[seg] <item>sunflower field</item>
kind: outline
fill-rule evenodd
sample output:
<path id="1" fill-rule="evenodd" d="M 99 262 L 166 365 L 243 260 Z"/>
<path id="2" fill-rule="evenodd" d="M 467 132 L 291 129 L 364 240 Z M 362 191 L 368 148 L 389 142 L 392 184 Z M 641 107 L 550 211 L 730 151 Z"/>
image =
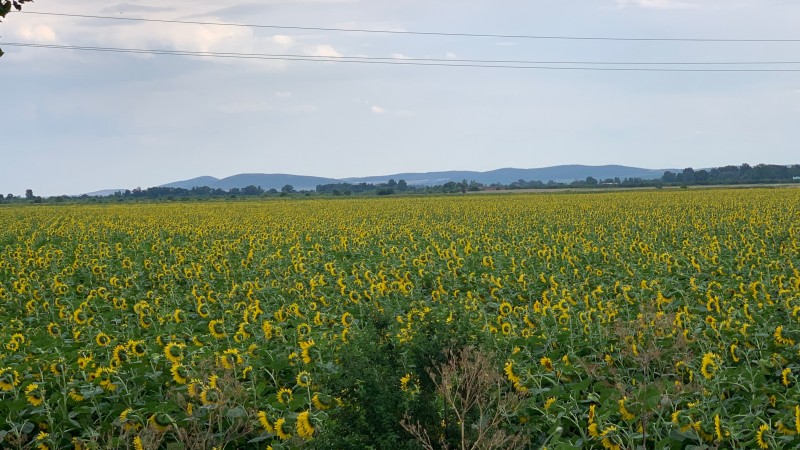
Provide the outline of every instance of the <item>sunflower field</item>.
<path id="1" fill-rule="evenodd" d="M 378 198 L 315 199 L 98 205 L 0 206 L 0 447 L 20 449 L 105 448 L 137 449 L 462 448 L 459 437 L 486 422 L 442 395 L 448 354 L 471 347 L 487 357 L 488 371 L 497 375 L 488 403 L 502 436 L 524 436 L 523 448 L 688 449 L 711 448 L 798 448 L 800 439 L 800 189 L 693 190 Z"/>

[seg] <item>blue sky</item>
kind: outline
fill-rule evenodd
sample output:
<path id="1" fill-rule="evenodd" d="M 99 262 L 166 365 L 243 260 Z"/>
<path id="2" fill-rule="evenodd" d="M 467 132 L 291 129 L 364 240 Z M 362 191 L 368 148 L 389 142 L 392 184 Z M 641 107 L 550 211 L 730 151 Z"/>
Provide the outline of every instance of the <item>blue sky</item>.
<path id="1" fill-rule="evenodd" d="M 272 61 L 119 54 L 9 47 L 0 62 L 0 114 L 5 120 L 0 146 L 0 192 L 20 195 L 28 188 L 41 195 L 76 194 L 110 188 L 147 187 L 203 175 L 223 177 L 246 172 L 282 173 L 342 177 L 439 170 L 489 170 L 504 167 L 530 168 L 561 164 L 621 164 L 652 168 L 708 167 L 744 163 L 800 164 L 800 73 L 688 73 L 553 71 Z M 595 0 L 552 1 L 280 0 L 221 3 L 208 0 L 149 1 L 100 4 L 86 0 L 42 1 L 27 5 L 28 11 L 276 25 L 504 34 L 681 38 L 799 38 L 800 2 L 781 0 Z M 721 61 L 800 61 L 800 43 L 710 43 L 573 41 L 363 34 L 98 20 L 13 13 L 0 26 L 0 41 L 197 51 L 412 58 L 572 61 L 704 62 Z"/>

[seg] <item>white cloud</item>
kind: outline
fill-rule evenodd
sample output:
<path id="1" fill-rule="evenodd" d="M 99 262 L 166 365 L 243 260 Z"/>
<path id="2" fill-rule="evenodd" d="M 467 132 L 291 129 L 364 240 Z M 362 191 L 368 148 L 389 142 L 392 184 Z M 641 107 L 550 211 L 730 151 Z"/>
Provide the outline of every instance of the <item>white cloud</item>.
<path id="1" fill-rule="evenodd" d="M 288 98 L 292 96 L 292 92 L 286 91 L 277 91 L 276 93 L 275 91 L 275 96 L 279 98 Z"/>
<path id="2" fill-rule="evenodd" d="M 15 34 L 26 41 L 38 43 L 53 43 L 57 41 L 56 33 L 50 26 L 44 25 L 37 25 L 33 26 L 27 25 L 28 26 L 23 26 L 17 29 Z"/>
<path id="3" fill-rule="evenodd" d="M 406 110 L 402 110 L 388 109 L 387 108 L 375 105 L 372 105 L 370 109 L 373 114 L 394 116 L 401 117 L 411 117 L 415 115 L 413 111 Z"/>
<path id="4" fill-rule="evenodd" d="M 453 59 L 457 58 L 457 55 L 455 53 L 451 52 L 447 52 L 445 56 L 449 59 Z"/>
<path id="5" fill-rule="evenodd" d="M 393 53 L 391 56 L 392 58 L 397 59 L 409 59 L 410 57 L 401 53 Z"/>
<path id="6" fill-rule="evenodd" d="M 304 52 L 310 56 L 331 57 L 340 57 L 343 55 L 340 53 L 330 45 L 317 45 L 309 48 Z"/>
<path id="7" fill-rule="evenodd" d="M 695 9 L 700 7 L 695 3 L 685 1 L 665 0 L 617 0 L 618 7 L 623 8 L 630 6 L 633 6 L 648 9 Z"/>
<path id="8" fill-rule="evenodd" d="M 277 44 L 286 46 L 291 45 L 294 43 L 294 39 L 290 36 L 284 35 L 275 35 L 271 37 L 272 42 L 273 42 Z"/>

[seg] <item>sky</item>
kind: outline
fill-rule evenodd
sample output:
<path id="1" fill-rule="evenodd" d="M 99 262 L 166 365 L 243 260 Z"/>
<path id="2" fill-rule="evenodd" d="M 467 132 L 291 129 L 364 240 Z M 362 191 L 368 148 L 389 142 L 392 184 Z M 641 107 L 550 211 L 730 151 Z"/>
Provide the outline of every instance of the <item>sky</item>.
<path id="1" fill-rule="evenodd" d="M 6 55 L 0 59 L 0 118 L 0 193 L 24 194 L 26 188 L 45 196 L 153 186 L 206 175 L 220 178 L 240 173 L 286 173 L 337 178 L 444 170 L 491 170 L 505 167 L 530 168 L 566 164 L 620 164 L 654 169 L 717 166 L 747 163 L 800 164 L 800 72 L 659 72 L 524 69 L 367 64 L 154 55 L 20 47 L 0 44 Z M 788 0 L 309 0 L 219 1 L 196 0 L 105 2 L 39 0 L 25 5 L 25 11 L 168 20 L 301 27 L 510 35 L 658 38 L 800 39 L 800 1 Z M 724 42 L 569 40 L 372 33 L 111 20 L 13 13 L 0 24 L 0 42 L 185 51 L 405 59 L 542 61 L 549 62 L 797 62 L 770 66 L 594 66 L 590 67 L 755 68 L 800 69 L 800 42 Z"/>

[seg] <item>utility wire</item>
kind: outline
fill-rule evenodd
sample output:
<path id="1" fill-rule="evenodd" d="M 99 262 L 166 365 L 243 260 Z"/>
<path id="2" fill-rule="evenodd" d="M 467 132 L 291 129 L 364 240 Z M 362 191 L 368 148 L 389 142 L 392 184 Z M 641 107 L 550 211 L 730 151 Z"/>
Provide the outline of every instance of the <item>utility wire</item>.
<path id="1" fill-rule="evenodd" d="M 489 38 L 514 39 L 596 41 L 634 41 L 665 42 L 708 42 L 749 43 L 795 43 L 800 42 L 800 38 L 794 39 L 757 39 L 735 38 L 653 38 L 637 37 L 631 38 L 599 36 L 530 35 L 518 34 L 461 33 L 453 32 L 411 31 L 347 28 L 314 27 L 259 24 L 248 24 L 200 21 L 135 18 L 129 17 L 44 12 L 21 11 L 17 13 L 80 18 L 167 23 L 257 28 L 289 30 L 342 32 L 405 35 L 439 36 L 456 37 Z"/>
<path id="2" fill-rule="evenodd" d="M 486 60 L 482 59 L 434 58 L 388 57 L 348 56 L 323 56 L 292 54 L 247 53 L 229 52 L 203 52 L 151 49 L 133 49 L 81 46 L 27 43 L 0 43 L 6 45 L 25 47 L 60 48 L 83 50 L 102 50 L 113 49 L 128 52 L 151 52 L 161 54 L 169 54 L 176 53 L 182 55 L 241 57 L 245 58 L 262 57 L 296 59 L 296 58 L 311 59 L 369 61 L 425 62 L 492 64 L 517 64 L 528 65 L 535 64 L 558 65 L 572 64 L 581 65 L 670 65 L 685 65 L 689 66 L 698 65 L 798 65 L 800 61 L 758 61 L 682 62 L 678 61 L 662 62 L 589 61 L 558 61 L 536 60 Z"/>
<path id="3" fill-rule="evenodd" d="M 172 50 L 107 47 L 5 42 L 0 42 L 0 45 L 21 47 L 104 52 L 199 57 L 268 60 L 329 62 L 371 64 L 423 66 L 522 69 L 547 70 L 604 71 L 678 72 L 800 72 L 800 69 L 755 68 L 751 69 L 727 68 L 722 69 L 710 68 L 671 68 L 649 67 L 592 67 L 556 66 L 556 64 L 581 64 L 585 65 L 618 64 L 638 65 L 643 64 L 719 64 L 710 62 L 694 63 L 627 63 L 605 62 L 580 62 L 512 61 L 518 64 L 510 64 L 503 61 L 481 60 L 460 60 L 385 58 L 320 56 L 242 53 L 204 52 Z M 725 62 L 723 64 L 800 64 L 800 62 L 747 62 L 743 63 Z M 553 64 L 552 66 L 540 64 Z"/>

